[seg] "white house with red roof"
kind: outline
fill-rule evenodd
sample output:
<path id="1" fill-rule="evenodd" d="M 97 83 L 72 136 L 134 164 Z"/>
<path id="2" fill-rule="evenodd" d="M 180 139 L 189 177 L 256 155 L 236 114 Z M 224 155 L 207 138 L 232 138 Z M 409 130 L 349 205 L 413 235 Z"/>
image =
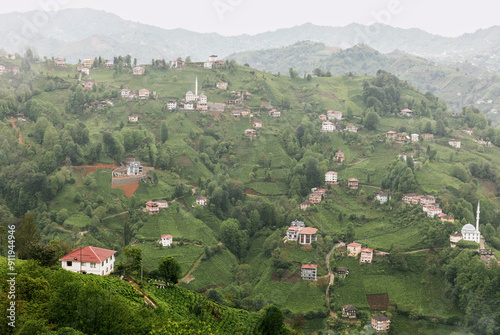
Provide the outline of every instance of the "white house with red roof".
<path id="1" fill-rule="evenodd" d="M 290 226 L 287 230 L 285 239 L 288 241 L 294 241 L 298 240 L 299 236 L 300 233 L 303 228 L 304 227 L 296 226 Z"/>
<path id="2" fill-rule="evenodd" d="M 114 265 L 115 259 L 114 255 L 116 251 L 100 248 L 89 246 L 77 249 L 68 254 L 60 259 L 62 268 L 66 270 L 78 273 L 89 273 L 99 275 L 108 275 L 114 271 Z"/>
<path id="3" fill-rule="evenodd" d="M 152 214 L 158 214 L 159 212 L 159 207 L 157 202 L 152 201 L 148 201 L 147 203 L 146 201 L 146 205 L 145 209 L 147 213 Z"/>
<path id="4" fill-rule="evenodd" d="M 411 117 L 414 115 L 412 110 L 411 110 L 407 108 L 404 109 L 400 111 L 402 112 L 400 113 L 402 116 Z"/>
<path id="5" fill-rule="evenodd" d="M 336 119 L 337 120 L 341 120 L 342 118 L 342 112 L 338 111 L 333 111 L 329 110 L 328 112 L 327 110 L 327 116 L 328 120 L 332 120 Z"/>
<path id="6" fill-rule="evenodd" d="M 339 151 L 337 152 L 336 152 L 335 156 L 335 160 L 342 162 L 344 161 L 345 157 L 343 152 Z"/>
<path id="7" fill-rule="evenodd" d="M 304 280 L 316 281 L 317 279 L 317 265 L 311 264 L 303 264 L 301 268 L 301 278 Z"/>
<path id="8" fill-rule="evenodd" d="M 325 121 L 327 120 L 327 115 L 323 114 L 320 114 L 319 116 L 320 120 Z"/>
<path id="9" fill-rule="evenodd" d="M 363 263 L 371 263 L 373 258 L 373 249 L 367 248 L 362 248 L 361 251 L 360 262 Z"/>
<path id="10" fill-rule="evenodd" d="M 350 124 L 348 125 L 347 125 L 345 129 L 347 130 L 345 131 L 352 132 L 356 132 L 358 131 L 358 127 L 354 125 Z"/>
<path id="11" fill-rule="evenodd" d="M 317 229 L 315 228 L 309 227 L 305 227 L 300 231 L 299 238 L 299 243 L 302 244 L 306 244 L 308 245 L 315 241 L 317 241 Z"/>
<path id="12" fill-rule="evenodd" d="M 133 75 L 144 75 L 145 73 L 146 68 L 143 66 L 137 66 L 132 69 L 133 73 Z"/>
<path id="13" fill-rule="evenodd" d="M 349 180 L 348 178 L 348 187 L 351 189 L 358 189 L 358 185 L 359 181 L 358 180 L 354 178 L 350 178 Z"/>
<path id="14" fill-rule="evenodd" d="M 442 209 L 437 207 L 434 207 L 430 209 L 427 212 L 427 216 L 434 218 L 435 216 L 440 214 L 442 213 Z"/>
<path id="15" fill-rule="evenodd" d="M 325 173 L 325 184 L 336 184 L 338 180 L 338 173 L 334 171 L 329 171 Z"/>
<path id="16" fill-rule="evenodd" d="M 148 89 L 142 88 L 144 89 L 139 90 L 139 98 L 142 99 L 148 99 L 150 95 L 150 91 Z"/>
<path id="17" fill-rule="evenodd" d="M 314 205 L 313 203 L 308 200 L 305 201 L 300 204 L 300 208 L 301 210 L 305 210 L 310 207 Z"/>
<path id="18" fill-rule="evenodd" d="M 389 131 L 387 132 L 386 133 L 386 138 L 395 139 L 397 134 L 397 132 L 393 131 Z"/>
<path id="19" fill-rule="evenodd" d="M 351 256 L 356 257 L 361 251 L 362 244 L 355 242 L 353 242 L 347 245 L 347 252 L 348 256 Z"/>
<path id="20" fill-rule="evenodd" d="M 160 244 L 165 247 L 166 246 L 170 246 L 172 244 L 173 240 L 173 236 L 171 235 L 162 235 L 160 239 L 157 240 L 159 244 Z"/>
<path id="21" fill-rule="evenodd" d="M 124 98 L 128 98 L 131 91 L 130 89 L 125 88 L 121 90 L 121 97 Z"/>

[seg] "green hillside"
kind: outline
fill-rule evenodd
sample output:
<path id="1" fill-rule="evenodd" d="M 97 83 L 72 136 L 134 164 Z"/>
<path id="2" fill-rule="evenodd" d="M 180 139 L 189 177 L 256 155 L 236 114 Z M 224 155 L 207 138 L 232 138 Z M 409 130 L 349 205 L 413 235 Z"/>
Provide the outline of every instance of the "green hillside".
<path id="1" fill-rule="evenodd" d="M 394 329 L 416 332 L 426 328 L 452 332 L 472 329 L 478 310 L 465 318 L 460 315 L 477 301 L 473 293 L 486 288 L 453 281 L 467 269 L 458 260 L 470 251 L 449 248 L 449 235 L 474 222 L 477 203 L 481 204 L 480 230 L 489 248 L 499 255 L 500 245 L 498 205 L 500 152 L 500 130 L 490 127 L 480 111 L 470 106 L 454 117 L 444 102 L 430 93 L 424 94 L 388 72 L 378 71 L 375 76 L 306 77 L 277 75 L 227 61 L 222 68 L 209 70 L 189 63 L 184 70 L 171 70 L 158 66 L 148 65 L 144 76 L 134 76 L 122 60 L 115 70 L 102 65 L 89 71 L 98 86 L 89 92 L 82 90 L 74 65 L 58 70 L 50 60 L 38 63 L 27 58 L 13 61 L 22 70 L 17 76 L 10 73 L 0 76 L 0 217 L 5 227 L 15 223 L 20 258 L 36 260 L 44 266 L 58 267 L 58 258 L 73 248 L 90 245 L 118 251 L 116 273 L 139 279 L 142 271 L 147 280 L 159 280 L 157 266 L 167 256 L 173 256 L 180 265 L 180 285 L 162 291 L 147 287 L 148 294 L 166 314 L 136 308 L 133 317 L 147 320 L 144 327 L 162 334 L 174 323 L 185 329 L 226 333 L 232 328 L 246 334 L 270 304 L 280 307 L 291 332 L 310 334 L 350 328 L 362 330 L 371 313 L 364 297 L 368 294 L 389 293 L 388 314 L 394 318 Z M 224 112 L 168 110 L 167 101 L 181 101 L 187 91 L 194 91 L 197 77 L 199 94 L 206 93 L 209 102 L 222 103 L 239 98 L 233 91 L 250 92 L 249 98 L 227 106 Z M 152 168 L 146 178 L 118 188 L 111 172 L 129 156 Z M 454 217 L 454 222 L 442 222 L 423 213 L 421 206 L 404 205 L 401 200 L 405 193 L 434 195 L 443 212 Z M 306 226 L 318 229 L 317 240 L 310 245 L 282 241 L 292 220 L 303 220 Z M 360 243 L 377 251 L 372 265 L 359 264 L 358 260 L 342 255 L 342 247 L 332 250 L 339 241 Z M 344 113 L 334 132 L 324 132 L 319 116 L 332 110 Z M 346 303 L 355 305 L 360 310 L 359 323 L 344 322 L 334 317 Z M 325 188 L 322 202 L 302 212 L 299 205 L 307 199 L 313 188 Z M 121 99 L 120 89 L 138 90 L 144 88 L 156 93 L 146 100 Z M 327 300 L 329 268 L 347 267 L 353 272 L 343 281 L 336 277 Z M 310 282 L 299 278 L 302 264 L 318 264 L 318 281 Z M 169 208 L 151 216 L 143 210 L 147 201 L 167 199 Z M 493 313 L 475 331 L 498 328 L 498 315 Z M 390 192 L 391 200 L 381 205 L 373 198 L 380 189 Z M 338 185 L 324 185 L 326 171 L 338 172 Z M 244 134 L 257 119 L 264 123 L 253 138 Z M 172 247 L 161 247 L 157 241 L 164 234 L 174 235 Z M 396 131 L 404 140 L 396 141 L 385 136 L 387 131 Z M 198 196 L 206 196 L 210 205 L 203 207 L 195 204 Z M 252 116 L 231 116 L 234 109 L 251 111 Z M 359 181 L 359 189 L 350 189 L 346 181 L 353 177 Z M 493 280 L 497 268 L 484 269 L 484 276 Z M 449 139 L 460 139 L 462 148 L 456 149 L 449 145 Z M 470 258 L 471 265 L 486 267 L 479 257 Z M 405 107 L 414 111 L 412 118 L 400 115 Z M 219 81 L 229 82 L 227 91 L 215 87 Z M 414 155 L 405 162 L 397 157 L 404 152 Z M 405 140 L 410 134 L 421 134 L 419 141 Z M 339 150 L 346 156 L 343 163 L 334 158 Z M 128 121 L 129 114 L 138 114 L 138 123 Z M 269 115 L 271 108 L 281 112 L 280 118 Z M 486 296 L 487 303 L 498 303 L 494 295 Z M 358 126 L 358 132 L 347 132 L 346 126 Z M 184 306 L 177 313 L 172 306 L 179 302 Z M 481 139 L 492 142 L 491 146 L 478 144 Z M 21 112 L 27 121 L 14 120 Z M 465 290 L 467 298 L 452 290 Z M 139 261 L 130 255 L 131 250 L 139 255 Z M 68 274 L 76 282 L 81 276 Z M 55 322 L 57 330 L 66 324 Z M 38 266 L 36 271 L 52 271 Z M 327 265 L 327 254 L 334 253 Z M 200 302 L 201 310 L 192 307 Z M 422 134 L 434 136 L 425 140 Z M 463 131 L 472 128 L 472 135 Z"/>

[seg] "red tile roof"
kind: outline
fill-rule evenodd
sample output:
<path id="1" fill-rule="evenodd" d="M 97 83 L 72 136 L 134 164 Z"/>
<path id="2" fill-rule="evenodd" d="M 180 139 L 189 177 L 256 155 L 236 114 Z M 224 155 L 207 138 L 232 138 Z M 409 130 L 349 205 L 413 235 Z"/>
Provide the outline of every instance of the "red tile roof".
<path id="1" fill-rule="evenodd" d="M 161 238 L 172 238 L 172 235 L 162 235 Z"/>
<path id="2" fill-rule="evenodd" d="M 80 248 L 73 251 L 59 260 L 62 261 L 73 261 L 94 262 L 92 263 L 102 262 L 107 259 L 111 256 L 116 253 L 116 251 L 89 246 L 88 247 Z"/>
<path id="3" fill-rule="evenodd" d="M 309 235 L 316 234 L 318 229 L 310 227 L 305 227 L 305 229 L 304 227 L 300 233 L 301 234 Z"/>
<path id="4" fill-rule="evenodd" d="M 317 269 L 317 265 L 311 264 L 304 264 L 303 266 L 302 264 L 302 269 Z"/>
<path id="5" fill-rule="evenodd" d="M 355 242 L 353 242 L 347 245 L 349 247 L 358 247 L 362 245 L 362 244 Z"/>
<path id="6" fill-rule="evenodd" d="M 366 252 L 373 253 L 373 249 L 367 248 L 363 248 L 362 250 L 361 248 L 361 252 Z"/>

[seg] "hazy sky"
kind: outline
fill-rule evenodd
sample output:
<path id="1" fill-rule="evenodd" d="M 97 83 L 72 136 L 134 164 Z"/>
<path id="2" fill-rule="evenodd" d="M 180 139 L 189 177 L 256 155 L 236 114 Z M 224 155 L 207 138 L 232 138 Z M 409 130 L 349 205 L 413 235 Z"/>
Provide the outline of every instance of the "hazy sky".
<path id="1" fill-rule="evenodd" d="M 444 0 L 282 0 L 172 0 L 159 1 L 143 0 L 139 1 L 111 0 L 24 0 L 20 1 L 5 1 L 0 8 L 0 14 L 16 11 L 42 10 L 46 8 L 90 8 L 112 12 L 125 19 L 170 29 L 181 28 L 199 32 L 215 32 L 225 35 L 253 34 L 298 25 L 309 22 L 319 25 L 344 26 L 354 22 L 367 25 L 377 22 L 403 28 L 419 28 L 431 33 L 447 36 L 456 36 L 500 24 L 500 2 L 493 0 L 458 1 Z"/>

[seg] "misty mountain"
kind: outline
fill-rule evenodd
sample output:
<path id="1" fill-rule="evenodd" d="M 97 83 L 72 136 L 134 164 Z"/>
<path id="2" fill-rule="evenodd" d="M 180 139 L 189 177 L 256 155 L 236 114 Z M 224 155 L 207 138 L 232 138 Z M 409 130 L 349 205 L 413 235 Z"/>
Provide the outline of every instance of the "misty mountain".
<path id="1" fill-rule="evenodd" d="M 244 35 L 228 37 L 213 33 L 207 34 L 191 32 L 183 29 L 165 29 L 121 19 L 116 15 L 102 11 L 87 9 L 67 9 L 53 13 L 46 13 L 47 20 L 36 19 L 41 12 L 12 13 L 0 15 L 0 32 L 4 38 L 0 39 L 0 47 L 6 51 L 23 53 L 29 47 L 35 49 L 39 55 L 63 57 L 71 63 L 88 56 L 94 57 L 98 55 L 110 59 L 119 54 L 130 54 L 141 62 L 149 63 L 151 59 L 169 59 L 190 55 L 193 60 L 204 60 L 211 54 L 217 54 L 222 57 L 241 51 L 258 50 L 288 46 L 300 41 L 308 40 L 343 49 L 362 43 L 367 44 L 384 54 L 398 49 L 416 55 L 432 59 L 449 59 L 457 61 L 468 60 L 475 64 L 487 67 L 496 71 L 500 71 L 500 60 L 497 55 L 500 47 L 500 27 L 494 27 L 455 38 L 449 38 L 431 34 L 418 29 L 401 29 L 379 24 L 375 24 L 369 27 L 353 23 L 344 27 L 330 27 L 307 24 L 254 35 Z"/>
<path id="2" fill-rule="evenodd" d="M 258 69 L 288 74 L 291 67 L 301 75 L 306 73 L 322 75 L 319 70 L 325 75 L 328 71 L 332 76 L 337 76 L 351 73 L 356 75 L 375 75 L 380 68 L 390 72 L 407 81 L 420 90 L 429 91 L 448 102 L 449 107 L 456 112 L 466 105 L 473 105 L 495 120 L 497 116 L 492 109 L 500 109 L 500 78 L 492 71 L 474 65 L 470 62 L 431 61 L 399 50 L 384 54 L 366 45 L 359 45 L 343 50 L 328 47 L 324 44 L 307 41 L 297 43 L 288 47 L 238 53 L 227 57 L 236 61 L 241 64 L 247 64 Z"/>

